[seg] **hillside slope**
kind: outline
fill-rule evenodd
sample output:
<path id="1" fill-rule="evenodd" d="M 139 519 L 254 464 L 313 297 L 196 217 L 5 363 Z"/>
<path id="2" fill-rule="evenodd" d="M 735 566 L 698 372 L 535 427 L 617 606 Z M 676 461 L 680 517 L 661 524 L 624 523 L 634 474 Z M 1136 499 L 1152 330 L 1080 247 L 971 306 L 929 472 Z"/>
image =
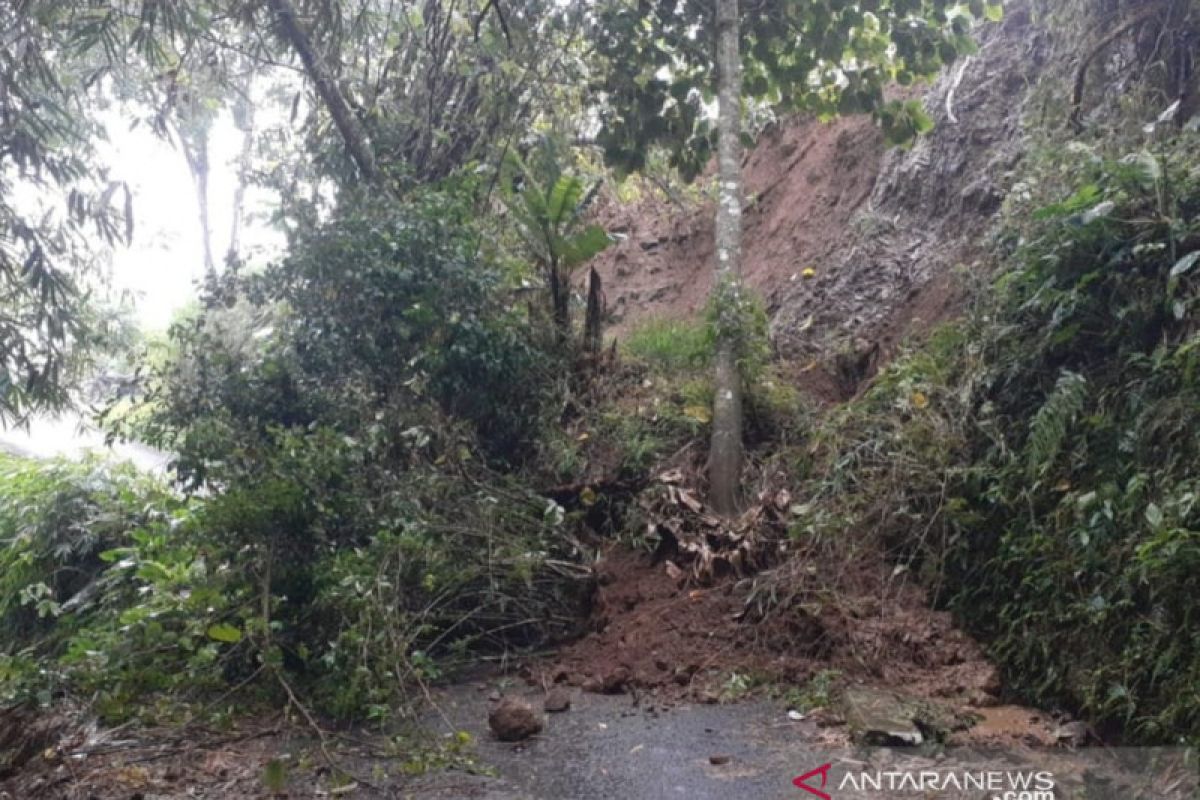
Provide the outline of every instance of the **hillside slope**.
<path id="1" fill-rule="evenodd" d="M 839 354 L 861 364 L 835 372 L 826 393 L 852 394 L 858 381 L 906 335 L 954 312 L 958 265 L 968 265 L 980 255 L 980 241 L 1002 203 L 1021 152 L 1020 120 L 1027 93 L 1049 57 L 1045 33 L 1033 28 L 1027 2 L 1009 3 L 1004 22 L 981 29 L 979 52 L 948 70 L 926 92 L 924 101 L 936 127 L 909 149 L 888 149 L 869 117 L 854 116 L 827 123 L 801 118 L 769 129 L 744 159 L 746 197 L 743 270 L 748 283 L 761 294 L 772 317 L 773 340 L 780 357 L 801 366 Z M 712 207 L 706 203 L 684 215 L 655 197 L 603 213 L 610 230 L 625 239 L 596 259 L 612 315 L 612 331 L 618 338 L 640 319 L 655 316 L 684 316 L 702 310 L 710 288 L 713 248 Z"/>

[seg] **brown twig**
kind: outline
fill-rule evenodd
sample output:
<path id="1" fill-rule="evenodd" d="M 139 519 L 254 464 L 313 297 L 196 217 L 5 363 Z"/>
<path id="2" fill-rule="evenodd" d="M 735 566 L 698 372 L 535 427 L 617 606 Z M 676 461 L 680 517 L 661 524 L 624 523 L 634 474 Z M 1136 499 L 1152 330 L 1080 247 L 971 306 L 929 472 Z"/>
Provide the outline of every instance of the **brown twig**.
<path id="1" fill-rule="evenodd" d="M 328 743 L 329 735 L 319 724 L 309 709 L 301 702 L 291 686 L 281 673 L 276 672 L 276 678 L 289 698 L 289 703 L 299 711 L 309 726 L 318 736 L 321 755 L 333 772 L 348 776 L 361 785 L 370 788 L 377 788 L 371 783 L 345 768 L 340 766 L 329 750 Z"/>

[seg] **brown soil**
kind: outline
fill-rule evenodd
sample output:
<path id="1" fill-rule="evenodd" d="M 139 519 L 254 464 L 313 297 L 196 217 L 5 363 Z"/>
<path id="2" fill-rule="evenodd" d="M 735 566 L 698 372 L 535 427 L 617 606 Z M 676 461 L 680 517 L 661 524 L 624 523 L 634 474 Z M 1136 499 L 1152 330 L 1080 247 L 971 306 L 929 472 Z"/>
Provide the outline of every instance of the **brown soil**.
<path id="1" fill-rule="evenodd" d="M 745 213 L 742 269 L 747 283 L 760 293 L 770 314 L 773 345 L 801 387 L 829 402 L 847 398 L 895 353 L 901 343 L 960 313 L 964 277 L 986 260 L 983 242 L 1001 207 L 1022 151 L 1021 119 L 1028 89 L 1045 66 L 1049 45 L 1033 26 L 1024 2 L 1007 4 L 1004 23 L 983 29 L 980 52 L 943 74 L 924 94 L 924 104 L 936 127 L 907 150 L 888 149 L 871 119 L 859 115 L 826 123 L 800 118 L 769 128 L 744 160 Z M 713 209 L 708 201 L 686 209 L 656 193 L 625 207 L 610 198 L 597 213 L 601 224 L 624 239 L 593 261 L 601 276 L 611 318 L 608 332 L 619 340 L 643 318 L 692 316 L 704 307 L 712 282 Z"/>
<path id="2" fill-rule="evenodd" d="M 844 681 L 867 682 L 958 704 L 995 705 L 1000 687 L 996 672 L 974 641 L 955 627 L 947 613 L 931 610 L 922 592 L 909 582 L 894 579 L 886 569 L 863 562 L 836 575 L 811 574 L 802 557 L 752 580 L 733 580 L 706 588 L 678 583 L 649 555 L 613 546 L 598 566 L 601 586 L 590 633 L 564 650 L 537 671 L 544 682 L 562 682 L 598 691 L 624 689 L 653 696 L 665 702 L 685 699 L 711 701 L 736 696 L 734 675 L 777 689 L 800 688 L 819 670 L 838 670 Z"/>
<path id="3" fill-rule="evenodd" d="M 804 269 L 829 261 L 852 218 L 871 193 L 885 150 L 882 137 L 867 117 L 852 117 L 825 124 L 806 119 L 771 128 L 745 160 L 743 172 L 746 197 L 743 268 L 746 281 L 763 295 L 772 310 L 777 309 L 782 286 L 804 279 Z M 596 259 L 595 265 L 602 279 L 613 324 L 608 331 L 619 338 L 639 319 L 656 316 L 680 316 L 698 313 L 704 306 L 711 288 L 714 244 L 711 203 L 705 203 L 681 216 L 679 208 L 652 196 L 624 208 L 613 203 L 601 212 L 601 220 L 610 232 L 626 238 Z"/>

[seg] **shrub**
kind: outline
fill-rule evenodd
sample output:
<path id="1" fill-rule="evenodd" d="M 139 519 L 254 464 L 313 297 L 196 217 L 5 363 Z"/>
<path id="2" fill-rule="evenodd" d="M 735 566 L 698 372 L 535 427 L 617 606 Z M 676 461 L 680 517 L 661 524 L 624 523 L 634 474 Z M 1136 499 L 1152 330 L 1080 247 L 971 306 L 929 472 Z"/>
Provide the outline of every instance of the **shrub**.
<path id="1" fill-rule="evenodd" d="M 94 697 L 97 710 L 109 719 L 120 719 L 151 705 L 156 690 L 194 690 L 220 683 L 222 660 L 228 656 L 229 643 L 209 634 L 239 604 L 239 593 L 223 581 L 224 568 L 190 529 L 191 508 L 160 483 L 125 466 L 113 466 L 99 461 L 42 463 L 5 458 L 0 463 L 0 629 L 5 647 L 0 653 L 0 695 L 7 698 L 35 694 L 45 703 L 61 690 L 83 691 Z"/>
<path id="2" fill-rule="evenodd" d="M 632 330 L 623 344 L 626 353 L 658 371 L 683 373 L 702 370 L 709 366 L 712 356 L 712 341 L 707 325 L 698 320 L 664 318 L 651 319 L 641 323 Z"/>
<path id="3" fill-rule="evenodd" d="M 510 304 L 503 274 L 480 251 L 480 241 L 459 194 L 429 191 L 366 208 L 345 207 L 327 224 L 298 236 L 284 261 L 258 274 L 228 276 L 210 290 L 202 313 L 172 329 L 172 357 L 157 370 L 141 428 L 160 446 L 176 452 L 178 477 L 198 498 L 192 509 L 193 538 L 230 566 L 224 576 L 240 603 L 229 608 L 219 632 L 235 642 L 219 673 L 234 682 L 266 670 L 314 691 L 326 710 L 352 716 L 403 701 L 415 681 L 430 677 L 455 656 L 535 644 L 563 635 L 579 616 L 590 585 L 585 571 L 570 566 L 583 556 L 565 545 L 558 508 L 501 475 L 532 451 L 563 360 Z"/>
<path id="4" fill-rule="evenodd" d="M 1200 388 L 1196 380 L 1200 346 L 1195 320 L 1200 292 L 1200 176 L 1187 140 L 1166 157 L 1143 153 L 1107 160 L 1084 148 L 1063 148 L 1081 182 L 1067 196 L 1026 215 L 1016 208 L 1007 242 L 1014 247 L 990 294 L 967 319 L 944 329 L 886 369 L 868 392 L 820 431 L 811 449 L 821 461 L 809 471 L 806 511 L 813 519 L 848 516 L 878 531 L 901 565 L 916 568 L 966 624 L 987 641 L 1016 692 L 1042 705 L 1069 707 L 1132 741 L 1200 740 L 1200 648 L 1191 632 L 1197 612 L 1200 553 Z"/>

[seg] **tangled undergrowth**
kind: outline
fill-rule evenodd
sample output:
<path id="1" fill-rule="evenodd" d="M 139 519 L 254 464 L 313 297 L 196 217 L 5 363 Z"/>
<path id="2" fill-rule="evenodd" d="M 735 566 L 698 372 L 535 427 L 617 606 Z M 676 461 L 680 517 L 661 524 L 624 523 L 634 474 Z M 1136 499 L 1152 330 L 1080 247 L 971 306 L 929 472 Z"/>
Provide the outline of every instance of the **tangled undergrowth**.
<path id="1" fill-rule="evenodd" d="M 1196 741 L 1200 734 L 1200 649 L 1193 634 L 1200 577 L 1200 386 L 1197 382 L 1200 351 L 1200 173 L 1193 136 L 1183 136 L 1169 146 L 1110 157 L 1080 142 L 1046 155 L 1015 194 L 999 247 L 1007 249 L 994 282 L 975 291 L 976 305 L 961 321 L 946 326 L 889 366 L 862 397 L 833 413 L 790 458 L 800 481 L 791 531 L 800 548 L 825 555 L 825 563 L 850 562 L 852 548 L 883 548 L 900 574 L 914 574 L 991 648 L 1012 690 L 1031 702 L 1080 712 L 1107 733 L 1142 742 Z M 789 603 L 816 596 L 815 580 L 790 570 L 783 579 L 798 585 L 775 587 Z"/>
<path id="2" fill-rule="evenodd" d="M 356 210 L 308 234 L 282 263 L 256 275 L 229 274 L 210 287 L 202 312 L 177 324 L 137 407 L 116 406 L 112 423 L 175 454 L 174 486 L 103 464 L 12 462 L 0 491 L 5 647 L 0 662 L 4 699 L 82 697 L 107 721 L 175 722 L 202 717 L 224 719 L 249 700 L 305 705 L 336 717 L 386 721 L 415 711 L 427 683 L 450 675 L 457 666 L 536 649 L 573 637 L 585 626 L 594 585 L 591 562 L 605 535 L 644 537 L 647 524 L 637 493 L 672 464 L 698 474 L 712 391 L 702 372 L 712 345 L 702 321 L 664 339 L 666 350 L 687 349 L 687 357 L 634 346 L 619 360 L 578 372 L 539 325 L 503 299 L 505 281 L 450 195 L 432 194 L 393 208 Z M 749 431 L 761 447 L 795 424 L 800 399 L 758 366 L 749 395 Z"/>
<path id="3" fill-rule="evenodd" d="M 251 696 L 305 705 L 341 717 L 385 718 L 409 713 L 421 686 L 457 663 L 551 643 L 578 629 L 593 585 L 586 556 L 571 531 L 578 522 L 519 475 L 569 375 L 564 358 L 505 297 L 506 276 L 469 221 L 469 195 L 451 187 L 382 206 L 346 207 L 337 217 L 297 238 L 287 259 L 261 273 L 227 272 L 208 292 L 202 311 L 176 326 L 137 409 L 114 423 L 174 454 L 175 487 L 100 464 L 7 462 L 0 488 L 0 622 L 0 690 L 6 698 L 85 696 L 104 719 L 170 720 L 202 713 L 221 716 Z"/>

